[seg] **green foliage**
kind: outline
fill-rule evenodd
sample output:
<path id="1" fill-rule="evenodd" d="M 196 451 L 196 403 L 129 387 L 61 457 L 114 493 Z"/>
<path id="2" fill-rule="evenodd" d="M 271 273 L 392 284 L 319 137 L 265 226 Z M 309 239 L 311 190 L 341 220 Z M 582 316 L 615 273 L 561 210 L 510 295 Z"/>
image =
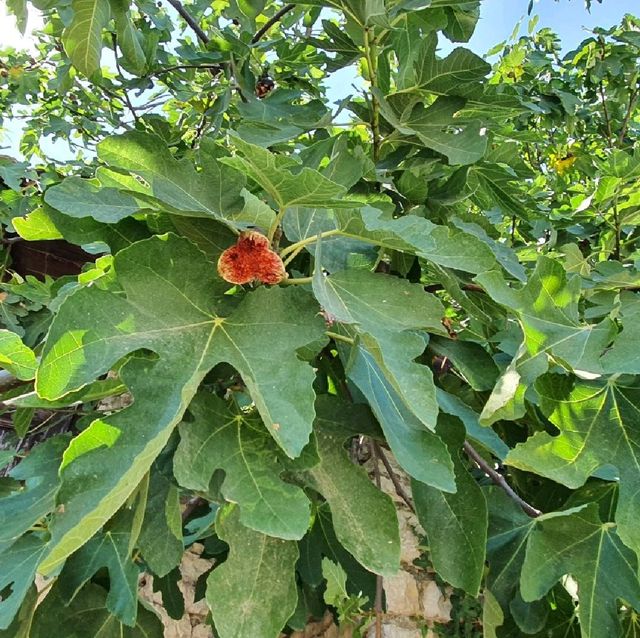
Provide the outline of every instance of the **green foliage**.
<path id="1" fill-rule="evenodd" d="M 38 8 L 46 23 L 33 54 L 4 49 L 0 66 L 0 127 L 24 122 L 19 158 L 0 157 L 0 322 L 0 386 L 3 413 L 0 464 L 0 636 L 161 636 L 163 624 L 138 599 L 138 577 L 150 574 L 170 616 L 180 618 L 185 606 L 177 586 L 182 555 L 197 540 L 213 566 L 197 586 L 219 638 L 279 638 L 332 611 L 345 632 L 367 633 L 380 601 L 375 586 L 401 567 L 397 499 L 409 500 L 427 536 L 414 570 L 429 565 L 454 590 L 454 619 L 440 635 L 612 638 L 638 634 L 639 477 L 639 331 L 640 20 L 628 15 L 612 29 L 598 28 L 564 57 L 556 35 L 531 23 L 528 35 L 495 46 L 491 63 L 465 47 L 444 45 L 469 41 L 482 10 L 480 1 L 329 0 L 294 6 L 269 2 L 154 2 L 150 0 L 13 0 L 6 4 L 24 30 L 28 12 Z M 232 285 L 218 260 L 235 269 L 284 266 L 288 274 L 276 284 Z M 395 480 L 396 498 L 382 491 L 381 473 L 392 455 L 411 484 L 411 495 Z M 359 75 L 353 93 L 333 106 L 327 97 L 337 70 Z M 44 137 L 68 142 L 65 162 L 46 156 Z M 37 572 L 51 579 L 40 603 L 33 583 Z"/>

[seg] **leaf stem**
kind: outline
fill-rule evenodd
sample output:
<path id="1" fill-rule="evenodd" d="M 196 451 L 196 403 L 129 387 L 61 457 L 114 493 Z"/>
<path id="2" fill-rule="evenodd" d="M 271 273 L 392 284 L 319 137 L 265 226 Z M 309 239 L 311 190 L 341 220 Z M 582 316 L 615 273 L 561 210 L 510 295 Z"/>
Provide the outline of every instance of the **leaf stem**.
<path id="1" fill-rule="evenodd" d="M 334 229 L 322 232 L 299 241 L 290 245 L 283 249 L 280 253 L 281 259 L 292 253 L 297 253 L 306 246 L 316 242 L 322 238 L 336 235 L 342 232 L 338 229 Z"/>
<path id="2" fill-rule="evenodd" d="M 273 243 L 274 238 L 283 218 L 287 208 L 280 208 L 273 221 L 267 233 L 267 237 L 270 243 Z"/>
<path id="3" fill-rule="evenodd" d="M 350 345 L 355 345 L 355 340 L 349 337 L 335 333 L 330 331 L 326 331 L 325 334 L 329 337 L 337 341 L 341 341 Z"/>
<path id="4" fill-rule="evenodd" d="M 312 283 L 314 277 L 302 277 L 300 278 L 293 278 L 285 279 L 279 283 L 282 285 L 303 285 L 307 284 Z"/>
<path id="5" fill-rule="evenodd" d="M 533 518 L 540 516 L 542 512 L 523 500 L 513 489 L 507 482 L 505 478 L 493 468 L 491 466 L 468 441 L 464 441 L 463 448 L 469 457 L 494 483 L 506 492 L 508 496 L 518 504 L 527 515 Z"/>
<path id="6" fill-rule="evenodd" d="M 617 261 L 620 261 L 621 255 L 621 228 L 617 203 L 617 200 L 613 207 L 614 233 L 615 231 L 614 242 L 615 240 L 614 249 L 614 256 Z"/>
<path id="7" fill-rule="evenodd" d="M 294 260 L 303 249 L 303 247 L 299 246 L 292 252 L 289 255 L 284 261 L 283 259 L 283 264 L 285 268 Z"/>

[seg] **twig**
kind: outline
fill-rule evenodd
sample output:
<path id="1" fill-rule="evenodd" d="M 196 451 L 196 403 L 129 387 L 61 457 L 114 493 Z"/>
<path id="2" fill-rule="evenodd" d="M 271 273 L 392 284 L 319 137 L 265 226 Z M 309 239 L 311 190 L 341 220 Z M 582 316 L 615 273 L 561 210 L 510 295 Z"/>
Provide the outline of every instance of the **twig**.
<path id="1" fill-rule="evenodd" d="M 132 103 L 129 97 L 128 93 L 126 89 L 123 84 L 122 88 L 124 100 L 136 123 L 138 122 L 138 115 L 135 108 Z M 123 78 L 122 71 L 118 60 L 117 45 L 117 37 L 116 33 L 112 33 L 112 42 L 113 46 L 115 63 L 116 69 L 120 77 Z"/>
<path id="2" fill-rule="evenodd" d="M 382 607 L 383 583 L 383 577 L 379 573 L 376 577 L 376 585 L 374 606 L 375 618 L 375 638 L 382 638 L 382 616 L 383 612 Z M 373 468 L 376 486 L 380 489 L 381 485 L 381 480 L 378 462 L 378 453 L 380 450 L 376 443 L 372 440 L 370 440 L 371 446 L 371 455 L 373 462 Z"/>
<path id="3" fill-rule="evenodd" d="M 606 126 L 606 132 L 609 146 L 612 150 L 614 146 L 611 122 L 607 107 L 603 81 L 599 81 L 599 90 L 602 101 L 604 115 Z M 603 63 L 606 56 L 606 51 L 604 39 L 600 36 L 599 40 L 601 49 L 601 60 Z"/>
<path id="4" fill-rule="evenodd" d="M 209 38 L 195 20 L 183 6 L 179 0 L 168 0 L 168 1 L 194 32 L 200 40 L 205 45 L 209 43 Z"/>
<path id="5" fill-rule="evenodd" d="M 199 140 L 202 136 L 205 130 L 207 121 L 207 112 L 211 105 L 211 98 L 212 97 L 208 96 L 199 122 L 197 126 L 195 134 L 191 144 L 191 148 L 194 149 L 197 145 Z"/>
<path id="6" fill-rule="evenodd" d="M 371 123 L 373 159 L 374 163 L 377 163 L 380 153 L 381 141 L 379 119 L 379 107 L 375 91 L 377 88 L 377 54 L 375 37 L 372 37 L 369 27 L 365 27 L 364 32 L 364 48 L 368 71 L 369 80 L 371 88 Z"/>
<path id="7" fill-rule="evenodd" d="M 411 511 L 415 513 L 415 509 L 410 497 L 401 485 L 399 480 L 382 449 L 376 441 L 372 441 L 373 448 L 383 464 L 398 496 L 404 501 L 411 510 Z"/>
<path id="8" fill-rule="evenodd" d="M 260 28 L 251 39 L 251 44 L 257 43 L 269 30 L 273 26 L 285 15 L 289 12 L 294 9 L 296 5 L 292 3 L 286 5 L 281 9 Z"/>
<path id="9" fill-rule="evenodd" d="M 621 228 L 617 203 L 617 196 L 616 198 L 616 202 L 613 207 L 614 231 L 614 258 L 618 261 L 620 261 L 621 255 Z"/>
<path id="10" fill-rule="evenodd" d="M 609 147 L 613 148 L 614 145 L 611 125 L 611 121 L 609 116 L 604 90 L 603 82 L 602 81 L 599 83 L 599 87 L 600 95 L 602 100 L 603 110 L 606 126 L 606 133 L 608 141 Z"/>
<path id="11" fill-rule="evenodd" d="M 640 91 L 640 87 L 637 87 L 630 93 L 628 106 L 622 125 L 618 140 L 618 144 L 621 146 L 623 143 L 634 107 Z"/>
<path id="12" fill-rule="evenodd" d="M 462 290 L 472 292 L 485 293 L 485 290 L 480 286 L 476 284 L 464 284 L 460 286 Z M 431 284 L 429 285 L 425 285 L 424 288 L 425 292 L 433 293 L 440 291 L 445 290 L 445 287 L 441 284 Z"/>
<path id="13" fill-rule="evenodd" d="M 147 75 L 160 75 L 172 72 L 178 70 L 188 69 L 205 70 L 213 70 L 220 71 L 220 64 L 180 64 L 182 65 L 177 65 L 166 67 L 149 72 Z"/>
<path id="14" fill-rule="evenodd" d="M 0 242 L 4 245 L 9 245 L 24 241 L 23 237 L 17 236 L 13 236 L 15 237 L 11 237 L 7 238 L 5 237 L 0 240 Z"/>
<path id="15" fill-rule="evenodd" d="M 517 503 L 527 515 L 533 518 L 540 516 L 542 512 L 523 500 L 511 487 L 503 476 L 490 466 L 472 445 L 468 441 L 464 441 L 463 448 L 466 453 L 491 480 L 505 491 L 509 497 Z"/>

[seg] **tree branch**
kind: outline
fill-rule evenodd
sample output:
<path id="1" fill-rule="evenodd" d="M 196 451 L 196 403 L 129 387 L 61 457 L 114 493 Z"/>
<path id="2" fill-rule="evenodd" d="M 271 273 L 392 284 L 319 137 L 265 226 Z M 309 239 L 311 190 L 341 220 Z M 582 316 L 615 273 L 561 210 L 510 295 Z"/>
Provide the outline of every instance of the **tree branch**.
<path id="1" fill-rule="evenodd" d="M 540 516 L 542 512 L 523 500 L 511 487 L 503 476 L 490 466 L 472 445 L 468 441 L 464 441 L 463 448 L 466 453 L 487 476 L 498 486 L 506 492 L 508 496 L 518 504 L 527 515 L 533 518 Z"/>
<path id="2" fill-rule="evenodd" d="M 212 71 L 210 70 L 220 71 L 220 64 L 181 64 L 158 69 L 154 71 L 148 73 L 148 75 L 154 75 L 158 76 L 164 74 L 169 73 L 173 71 L 186 69 L 207 70 Z"/>
<path id="3" fill-rule="evenodd" d="M 280 21 L 282 17 L 295 8 L 296 5 L 292 3 L 286 5 L 281 9 L 260 28 L 251 39 L 251 44 L 257 43 L 270 29 L 273 26 L 279 21 Z"/>
<path id="4" fill-rule="evenodd" d="M 124 100 L 136 123 L 138 122 L 138 115 L 136 110 L 130 99 L 126 88 L 122 86 Z M 116 69 L 120 77 L 122 83 L 123 76 L 121 68 L 118 60 L 117 45 L 117 35 L 114 33 L 112 33 L 112 40 Z"/>
<path id="5" fill-rule="evenodd" d="M 183 6 L 179 0 L 168 0 L 168 1 L 194 32 L 203 44 L 208 44 L 209 38 L 195 20 Z"/>
<path id="6" fill-rule="evenodd" d="M 399 480 L 382 449 L 378 443 L 372 440 L 372 445 L 375 452 L 382 462 L 394 486 L 395 490 L 398 495 L 407 505 L 411 511 L 415 513 L 415 509 L 410 497 L 401 485 Z"/>

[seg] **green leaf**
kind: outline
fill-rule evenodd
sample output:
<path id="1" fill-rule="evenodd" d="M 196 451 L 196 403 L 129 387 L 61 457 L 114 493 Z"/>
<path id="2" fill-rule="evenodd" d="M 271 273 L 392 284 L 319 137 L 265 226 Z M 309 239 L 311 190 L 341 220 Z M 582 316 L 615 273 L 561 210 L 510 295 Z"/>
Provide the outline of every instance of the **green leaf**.
<path id="1" fill-rule="evenodd" d="M 263 288 L 235 297 L 224 295 L 228 285 L 217 277 L 214 266 L 188 241 L 168 234 L 140 242 L 114 256 L 113 266 L 116 276 L 112 289 L 81 288 L 64 301 L 50 329 L 35 387 L 40 395 L 52 401 L 89 383 L 106 372 L 125 355 L 142 348 L 153 351 L 157 356 L 140 355 L 129 358 L 120 375 L 134 397 L 133 404 L 117 413 L 98 420 L 78 436 L 65 456 L 61 500 L 66 510 L 51 523 L 51 553 L 41 568 L 45 572 L 52 569 L 91 537 L 122 504 L 142 478 L 167 441 L 207 372 L 219 362 L 228 362 L 238 370 L 271 435 L 289 456 L 296 457 L 308 441 L 314 416 L 313 369 L 295 356 L 297 350 L 310 343 L 322 348 L 324 324 L 308 294 L 297 288 Z M 265 345 L 269 343 L 269 355 L 265 357 Z"/>
<path id="2" fill-rule="evenodd" d="M 21 438 L 26 435 L 34 417 L 35 413 L 35 408 L 17 408 L 12 415 L 12 423 L 17 436 Z"/>
<path id="3" fill-rule="evenodd" d="M 453 365 L 475 391 L 491 390 L 496 382 L 499 372 L 497 367 L 490 355 L 481 345 L 474 342 L 433 336 L 429 342 L 429 348 L 438 355 L 445 357 L 450 360 Z"/>
<path id="4" fill-rule="evenodd" d="M 344 11 L 356 20 L 361 26 L 365 26 L 375 24 L 382 26 L 389 26 L 384 0 L 340 0 Z"/>
<path id="5" fill-rule="evenodd" d="M 640 553 L 640 533 L 637 522 L 640 511 L 640 456 L 638 449 L 640 438 L 637 432 L 637 425 L 640 414 L 640 383 L 631 377 L 589 382 L 576 381 L 557 375 L 547 375 L 538 381 L 536 385 L 542 411 L 561 432 L 555 437 L 543 431 L 537 433 L 511 451 L 506 462 L 510 465 L 548 477 L 573 489 L 580 487 L 597 470 L 609 464 L 615 465 L 620 476 L 619 499 L 616 515 L 620 537 L 630 547 Z"/>
<path id="6" fill-rule="evenodd" d="M 470 84 L 476 84 L 484 78 L 491 70 L 491 65 L 467 49 L 459 47 L 454 49 L 446 58 L 441 59 L 436 56 L 437 36 L 433 33 L 426 38 L 422 40 L 415 64 L 415 87 L 439 95 L 453 95 L 468 94 Z M 399 87 L 403 90 L 407 87 Z"/>
<path id="7" fill-rule="evenodd" d="M 322 266 L 330 272 L 344 269 L 350 266 L 357 267 L 373 267 L 378 257 L 378 250 L 369 242 L 338 235 L 333 235 L 322 238 Z M 337 230 L 337 220 L 331 212 L 323 209 L 313 209 L 297 207 L 288 211 L 283 220 L 282 227 L 287 239 L 292 242 L 297 242 L 325 232 Z M 319 242 L 305 247 L 314 256 L 320 246 Z M 345 175 L 344 171 L 340 174 Z"/>
<path id="8" fill-rule="evenodd" d="M 180 443 L 174 457 L 174 471 L 180 486 L 207 492 L 214 472 L 219 469 L 224 470 L 225 477 L 220 490 L 226 500 L 239 504 L 240 521 L 244 526 L 267 535 L 292 540 L 302 539 L 309 525 L 310 513 L 309 500 L 300 488 L 281 480 L 280 475 L 284 470 L 284 456 L 258 416 L 232 407 L 226 402 L 212 394 L 199 393 L 189 406 L 193 421 L 180 424 Z"/>
<path id="9" fill-rule="evenodd" d="M 504 459 L 509 451 L 509 448 L 495 432 L 490 428 L 482 427 L 479 422 L 479 415 L 457 396 L 444 391 L 440 388 L 436 388 L 436 395 L 440 411 L 459 418 L 465 426 L 468 438 L 478 442 L 499 459 Z"/>
<path id="10" fill-rule="evenodd" d="M 499 164 L 483 161 L 471 167 L 469 172 L 467 185 L 472 190 L 471 198 L 477 205 L 486 210 L 497 207 L 506 215 L 511 215 L 521 218 L 525 212 L 522 201 L 523 195 L 517 185 L 517 176 L 511 171 Z M 465 114 L 469 112 L 469 103 L 464 110 Z M 470 112 L 469 117 L 474 116 Z"/>
<path id="11" fill-rule="evenodd" d="M 118 44 L 124 56 L 126 64 L 128 70 L 137 75 L 142 75 L 146 66 L 146 58 L 140 40 L 140 35 L 133 24 L 129 10 L 130 5 L 128 0 L 109 0 L 112 12 L 114 17 Z"/>
<path id="12" fill-rule="evenodd" d="M 207 153 L 201 153 L 202 169 L 199 173 L 189 159 L 176 160 L 164 142 L 157 136 L 136 131 L 107 138 L 98 144 L 98 156 L 114 168 L 130 172 L 142 178 L 146 184 L 128 182 L 123 190 L 144 201 L 144 206 L 193 217 L 208 217 L 224 221 L 244 221 L 246 203 L 242 193 L 246 180 L 242 174 L 228 167 Z M 253 222 L 251 214 L 246 221 Z M 104 173 L 99 173 L 101 180 Z M 110 178 L 113 173 L 106 173 Z"/>
<path id="13" fill-rule="evenodd" d="M 386 440 L 401 467 L 412 477 L 436 488 L 450 492 L 455 492 L 455 481 L 452 461 L 445 444 L 437 435 L 428 430 L 424 426 L 405 405 L 393 388 L 368 350 L 356 343 L 351 349 L 347 369 L 348 376 L 365 396 L 385 435 Z"/>
<path id="14" fill-rule="evenodd" d="M 399 133 L 410 138 L 409 142 L 414 143 L 411 138 L 416 136 L 420 144 L 445 156 L 451 165 L 468 165 L 477 162 L 484 156 L 487 146 L 487 136 L 481 133 L 482 125 L 479 120 L 467 120 L 457 116 L 465 104 L 464 98 L 441 96 L 428 106 L 419 102 L 397 114 L 386 101 L 380 101 L 381 114 Z M 460 129 L 453 133 L 453 128 Z"/>
<path id="15" fill-rule="evenodd" d="M 614 523 L 600 523 L 597 505 L 593 504 L 573 513 L 563 512 L 548 515 L 538 520 L 529 540 L 521 578 L 521 587 L 524 600 L 533 601 L 545 595 L 558 580 L 566 574 L 571 574 L 577 582 L 579 603 L 578 610 L 582 638 L 596 638 L 621 635 L 618 617 L 618 599 L 640 610 L 640 587 L 637 576 L 637 560 L 633 553 L 623 545 L 616 535 Z"/>
<path id="16" fill-rule="evenodd" d="M 315 510 L 314 524 L 311 530 L 299 544 L 300 558 L 297 569 L 303 582 L 316 588 L 323 582 L 322 559 L 325 556 L 343 568 L 347 575 L 346 589 L 349 596 L 358 597 L 364 594 L 371 602 L 375 598 L 376 576 L 358 563 L 354 558 L 341 544 L 337 538 L 334 529 L 330 510 L 327 503 L 323 503 Z"/>
<path id="17" fill-rule="evenodd" d="M 13 332 L 4 329 L 0 331 L 0 367 L 6 370 L 19 379 L 24 380 L 29 380 L 34 378 L 37 365 L 36 357 L 33 351 L 22 343 L 21 338 Z"/>
<path id="18" fill-rule="evenodd" d="M 224 564 L 214 570 L 208 578 L 206 596 L 219 638 L 276 638 L 295 610 L 298 598 L 295 575 L 295 565 L 298 558 L 297 543 L 267 536 L 246 528 L 239 522 L 238 507 L 229 506 L 219 510 L 216 526 L 217 535 L 229 544 L 229 556 Z"/>
<path id="19" fill-rule="evenodd" d="M 26 29 L 28 16 L 27 9 L 27 4 L 26 0 L 7 0 L 6 7 L 16 18 L 16 24 L 20 32 L 24 37 Z"/>
<path id="20" fill-rule="evenodd" d="M 357 211 L 335 211 L 336 225 L 341 233 L 355 239 L 367 240 L 383 247 L 413 254 L 439 265 L 473 273 L 480 273 L 496 268 L 496 259 L 488 246 L 476 238 L 462 231 L 434 224 L 423 217 L 411 214 L 396 218 L 370 206 L 366 206 Z"/>
<path id="21" fill-rule="evenodd" d="M 437 408 L 432 374 L 430 368 L 413 362 L 425 350 L 425 338 L 415 331 L 424 330 L 443 332 L 441 321 L 444 315 L 444 308 L 437 298 L 424 292 L 422 286 L 394 277 L 362 270 L 347 270 L 325 277 L 321 271 L 321 255 L 319 250 L 316 254 L 317 265 L 313 283 L 314 294 L 326 313 L 336 322 L 354 325 L 360 346 L 367 349 L 408 409 L 412 411 L 427 428 L 434 430 L 437 417 Z"/>
<path id="22" fill-rule="evenodd" d="M 59 585 L 55 584 L 42 603 L 38 606 L 31 629 L 30 638 L 48 638 L 59 634 L 61 628 L 73 628 L 73 638 L 162 638 L 164 634 L 162 622 L 154 613 L 141 606 L 138 610 L 135 627 L 124 626 L 106 608 L 106 591 L 96 584 L 88 583 L 67 606 L 59 591 Z"/>
<path id="23" fill-rule="evenodd" d="M 84 245 L 99 243 L 104 243 L 114 254 L 121 249 L 149 236 L 149 231 L 145 223 L 131 219 L 125 219 L 113 225 L 102 224 L 89 217 L 81 218 L 73 218 L 63 214 L 47 205 L 36 209 L 23 218 L 14 218 L 13 223 L 19 235 L 29 241 L 64 239 L 73 244 Z"/>
<path id="24" fill-rule="evenodd" d="M 502 625 L 504 621 L 504 615 L 500 606 L 490 590 L 486 589 L 483 594 L 483 609 L 482 622 L 484 638 L 497 638 L 496 629 Z"/>
<path id="25" fill-rule="evenodd" d="M 322 20 L 323 39 L 309 37 L 308 41 L 314 46 L 320 49 L 336 54 L 335 56 L 326 60 L 327 70 L 332 72 L 350 64 L 357 58 L 361 56 L 360 50 L 350 37 L 340 27 L 330 20 Z"/>
<path id="26" fill-rule="evenodd" d="M 132 195 L 120 192 L 117 188 L 101 188 L 99 181 L 83 179 L 76 177 L 68 177 L 59 184 L 47 189 L 44 199 L 47 204 L 69 217 L 80 218 L 91 217 L 97 221 L 112 224 L 139 211 L 141 206 Z"/>
<path id="27" fill-rule="evenodd" d="M 422 144 L 445 156 L 451 165 L 467 165 L 475 163 L 484 156 L 487 145 L 487 136 L 481 132 L 482 127 L 480 122 L 476 120 L 466 121 L 456 120 L 456 116 L 464 103 L 457 98 L 441 97 L 428 107 L 421 104 L 415 106 L 402 123 L 402 128 L 416 134 Z M 448 130 L 452 127 L 462 128 L 462 132 L 454 133 Z"/>
<path id="28" fill-rule="evenodd" d="M 454 216 L 451 221 L 455 226 L 468 234 L 476 237 L 487 244 L 504 270 L 520 281 L 525 283 L 527 279 L 525 269 L 519 262 L 515 252 L 509 247 L 503 243 L 492 239 L 481 226 L 475 223 L 466 222 Z"/>
<path id="29" fill-rule="evenodd" d="M 138 546 L 146 562 L 154 574 L 161 578 L 165 576 L 180 564 L 184 550 L 182 534 L 182 522 L 179 493 L 178 488 L 161 473 L 152 469 L 149 484 L 149 488 L 143 522 L 138 540 Z"/>
<path id="30" fill-rule="evenodd" d="M 244 157 L 220 158 L 222 163 L 235 168 L 245 174 L 263 188 L 276 203 L 280 210 L 294 206 L 303 206 L 321 208 L 352 207 L 356 203 L 340 199 L 346 192 L 346 188 L 328 179 L 318 172 L 307 167 L 303 168 L 292 159 L 286 156 L 273 154 L 265 149 L 247 142 L 234 135 L 233 143 Z"/>
<path id="31" fill-rule="evenodd" d="M 25 458 L 8 473 L 10 477 L 23 483 L 22 489 L 0 499 L 0 552 L 14 543 L 33 525 L 55 508 L 55 496 L 60 484 L 58 472 L 63 453 L 69 442 L 68 436 L 55 436 L 40 444 Z"/>
<path id="32" fill-rule="evenodd" d="M 640 357 L 636 345 L 640 336 L 640 305 L 636 304 L 637 294 L 626 298 L 631 302 L 622 305 L 622 332 L 616 336 L 613 346 L 603 355 L 601 362 L 605 372 L 609 374 L 623 373 L 634 374 L 640 374 Z"/>
<path id="33" fill-rule="evenodd" d="M 110 10 L 109 3 L 102 0 L 72 0 L 73 19 L 70 25 L 63 33 L 62 40 L 66 52 L 77 69 L 87 76 L 91 76 L 95 71 L 99 70 L 102 45 L 102 31 L 106 26 L 110 16 Z"/>
<path id="34" fill-rule="evenodd" d="M 243 121 L 237 129 L 238 135 L 245 141 L 259 146 L 266 147 L 295 138 L 311 129 L 316 129 L 329 124 L 328 110 L 320 100 L 315 100 L 302 104 L 296 104 L 295 100 L 300 99 L 300 92 L 286 89 L 281 89 L 271 92 L 266 99 L 252 99 L 248 102 L 239 104 L 238 108 Z"/>
<path id="35" fill-rule="evenodd" d="M 38 600 L 38 592 L 34 583 L 29 588 L 24 598 L 21 606 L 10 626 L 5 630 L 0 630 L 0 638 L 30 638 L 31 634 L 30 632 L 36 607 Z"/>
<path id="36" fill-rule="evenodd" d="M 594 376 L 603 373 L 599 358 L 613 338 L 615 327 L 611 319 L 606 318 L 597 324 L 586 324 L 581 321 L 579 312 L 580 278 L 576 275 L 568 276 L 560 263 L 547 257 L 541 256 L 527 284 L 519 290 L 511 289 L 497 272 L 480 274 L 474 279 L 483 286 L 492 299 L 515 312 L 524 333 L 524 341 L 519 351 L 497 384 L 482 413 L 481 419 L 484 424 L 492 423 L 501 418 L 515 419 L 524 414 L 524 392 L 536 379 L 548 370 L 550 356 L 556 362 L 583 376 Z"/>
<path id="37" fill-rule="evenodd" d="M 178 234 L 189 239 L 193 243 L 203 252 L 212 263 L 217 263 L 220 256 L 224 250 L 237 241 L 237 234 L 233 230 L 219 222 L 211 219 L 176 216 L 172 216 L 171 221 Z"/>
<path id="38" fill-rule="evenodd" d="M 325 557 L 322 560 L 322 574 L 326 582 L 326 588 L 323 597 L 326 604 L 337 607 L 340 602 L 349 598 L 346 586 L 347 575 L 340 565 Z"/>
<path id="39" fill-rule="evenodd" d="M 343 447 L 346 436 L 344 431 L 336 430 L 334 424 L 331 428 L 316 427 L 316 434 L 320 464 L 310 469 L 306 474 L 311 486 L 324 496 L 331 510 L 335 532 L 340 543 L 365 567 L 372 572 L 384 575 L 394 575 L 400 566 L 400 545 L 398 524 L 392 499 L 373 485 L 364 469 L 352 463 Z M 336 400 L 332 403 L 324 402 L 318 405 L 328 412 L 320 416 L 325 422 L 340 423 L 341 415 L 341 403 Z"/>
<path id="40" fill-rule="evenodd" d="M 37 567 L 46 549 L 44 541 L 33 534 L 28 534 L 19 538 L 11 547 L 0 554 L 3 569 L 0 573 L 0 591 L 3 591 L 3 597 L 0 601 L 0 629 L 6 629 L 11 623 L 29 590 L 34 579 Z M 5 595 L 4 590 L 10 586 L 9 593 Z"/>
<path id="41" fill-rule="evenodd" d="M 184 615 L 185 609 L 185 603 L 183 594 L 178 586 L 178 582 L 183 578 L 180 571 L 177 567 L 163 577 L 156 577 L 154 574 L 153 585 L 153 590 L 161 593 L 163 606 L 170 618 L 177 620 L 181 620 Z"/>
<path id="42" fill-rule="evenodd" d="M 15 456 L 14 451 L 2 449 L 4 450 L 0 450 L 0 469 L 2 469 L 8 465 L 12 461 Z"/>
<path id="43" fill-rule="evenodd" d="M 475 2 L 462 2 L 460 8 L 454 7 L 447 8 L 447 15 L 449 20 L 447 28 L 442 31 L 451 41 L 458 42 L 468 42 L 474 32 L 480 16 L 480 4 L 479 0 Z"/>
<path id="44" fill-rule="evenodd" d="M 487 502 L 489 506 L 489 530 L 487 544 L 487 550 L 489 569 L 486 580 L 486 586 L 495 601 L 500 607 L 503 615 L 508 613 L 511 601 L 519 595 L 519 579 L 525 557 L 528 539 L 532 532 L 536 520 L 527 516 L 518 505 L 499 488 L 493 487 L 487 491 Z M 502 615 L 493 610 L 496 621 Z"/>
<path id="45" fill-rule="evenodd" d="M 441 417 L 437 431 L 447 443 L 451 455 L 454 461 L 457 491 L 453 494 L 443 492 L 418 481 L 412 481 L 412 492 L 418 519 L 427 533 L 431 559 L 438 574 L 455 587 L 462 589 L 472 596 L 478 595 L 485 567 L 485 549 L 487 534 L 487 505 L 483 492 L 463 463 L 461 455 L 465 432 L 459 420 L 449 417 Z"/>
<path id="46" fill-rule="evenodd" d="M 131 558 L 131 551 L 136 541 L 135 522 L 135 510 L 126 508 L 116 514 L 103 530 L 82 547 L 69 558 L 59 579 L 60 592 L 67 606 L 97 571 L 105 567 L 109 575 L 109 593 L 106 600 L 106 607 L 119 621 L 128 626 L 135 626 L 138 605 L 137 594 L 139 570 Z"/>

